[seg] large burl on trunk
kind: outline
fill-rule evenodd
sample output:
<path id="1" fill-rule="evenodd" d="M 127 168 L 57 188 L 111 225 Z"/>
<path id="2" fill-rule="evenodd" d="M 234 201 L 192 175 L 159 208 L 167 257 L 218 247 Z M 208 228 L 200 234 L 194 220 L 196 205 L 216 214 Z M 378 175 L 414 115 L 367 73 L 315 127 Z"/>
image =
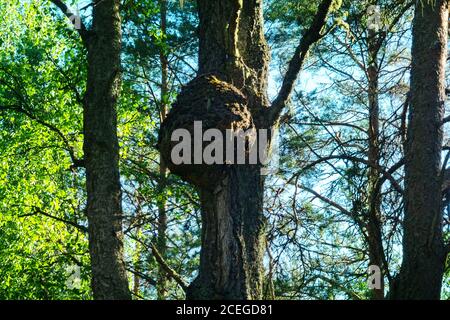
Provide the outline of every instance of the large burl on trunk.
<path id="1" fill-rule="evenodd" d="M 204 163 L 194 164 L 195 160 L 194 153 L 196 147 L 201 146 L 201 154 L 208 143 L 199 144 L 198 141 L 194 141 L 194 137 L 209 129 L 218 129 L 222 137 L 226 137 L 226 131 L 233 132 L 239 130 L 246 131 L 254 128 L 252 117 L 247 107 L 247 100 L 243 94 L 231 84 L 220 80 L 212 75 L 198 76 L 186 86 L 179 95 L 176 102 L 161 127 L 159 142 L 159 147 L 164 161 L 172 172 L 198 187 L 214 189 L 216 184 L 226 175 L 226 166 L 219 164 L 209 164 Z M 182 129 L 191 136 L 189 164 L 175 164 L 171 155 L 178 150 L 174 148 L 180 142 L 172 140 L 172 135 L 175 131 Z M 195 122 L 198 129 L 201 122 L 201 132 L 196 132 Z M 225 159 L 225 143 L 222 151 Z"/>
<path id="2" fill-rule="evenodd" d="M 305 33 L 290 64 L 280 93 L 274 103 L 270 106 L 267 94 L 269 52 L 263 32 L 262 0 L 197 0 L 199 19 L 199 71 L 197 77 L 183 89 L 161 128 L 159 148 L 164 159 L 171 171 L 195 186 L 200 194 L 202 217 L 202 245 L 199 274 L 187 290 L 187 299 L 261 299 L 263 295 L 263 257 L 265 249 L 265 219 L 263 213 L 264 178 L 261 174 L 262 164 L 219 164 L 175 165 L 171 158 L 171 136 L 175 129 L 185 129 L 192 133 L 195 121 L 202 121 L 204 131 L 213 127 L 223 132 L 227 130 L 270 129 L 277 124 L 281 109 L 289 98 L 293 86 L 311 45 L 319 39 L 333 0 L 323 0 L 312 25 Z"/>

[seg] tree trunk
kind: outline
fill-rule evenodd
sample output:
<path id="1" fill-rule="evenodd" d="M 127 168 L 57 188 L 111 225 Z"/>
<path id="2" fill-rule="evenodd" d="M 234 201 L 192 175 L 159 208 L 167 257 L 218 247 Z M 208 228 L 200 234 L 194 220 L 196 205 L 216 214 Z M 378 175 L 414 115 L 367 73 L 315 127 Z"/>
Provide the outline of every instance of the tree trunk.
<path id="1" fill-rule="evenodd" d="M 199 275 L 188 289 L 187 299 L 257 299 L 262 297 L 262 261 L 264 250 L 264 220 L 262 212 L 263 183 L 258 166 L 236 166 L 230 168 L 226 178 L 222 181 L 220 186 L 213 192 L 209 190 L 200 190 L 200 194 L 202 206 L 202 241 L 201 262 Z"/>
<path id="2" fill-rule="evenodd" d="M 88 74 L 86 98 L 84 113 L 84 148 L 86 169 L 87 191 L 87 214 L 89 225 L 89 245 L 92 269 L 92 286 L 94 299 L 131 299 L 123 257 L 123 238 L 122 223 L 121 190 L 119 174 L 119 151 L 117 133 L 117 124 L 116 105 L 120 90 L 120 76 L 121 24 L 118 0 L 103 0 L 94 6 L 93 13 L 93 31 L 88 43 Z"/>
<path id="3" fill-rule="evenodd" d="M 367 68 L 368 82 L 369 128 L 368 133 L 368 161 L 374 166 L 369 166 L 368 173 L 368 215 L 366 223 L 368 239 L 369 263 L 370 266 L 374 265 L 379 267 L 382 273 L 380 280 L 380 288 L 373 288 L 370 298 L 378 300 L 384 299 L 384 279 L 383 275 L 385 267 L 384 262 L 384 253 L 382 241 L 381 218 L 381 191 L 378 185 L 380 174 L 378 169 L 380 156 L 379 137 L 379 85 L 378 53 L 380 48 L 379 39 L 375 30 L 370 30 L 368 41 L 368 70 Z"/>
<path id="4" fill-rule="evenodd" d="M 444 112 L 445 90 L 445 65 L 447 57 L 447 47 L 448 9 L 446 0 L 417 1 L 413 26 L 412 64 L 411 77 L 411 107 L 409 118 L 408 136 L 406 146 L 405 187 L 405 214 L 403 226 L 404 231 L 403 240 L 403 260 L 400 272 L 393 286 L 391 294 L 391 299 L 439 299 L 441 290 L 445 256 L 442 234 L 441 185 L 440 180 L 442 143 L 443 137 L 442 123 Z"/>
<path id="5" fill-rule="evenodd" d="M 264 182 L 259 165 L 232 165 L 227 168 L 225 177 L 214 190 L 199 188 L 202 208 L 202 248 L 199 274 L 188 290 L 187 299 L 262 299 L 262 287 L 263 269 L 262 262 L 265 246 L 264 231 L 263 202 Z M 257 116 L 257 112 L 268 107 L 267 90 L 268 50 L 263 34 L 262 1 L 256 0 L 241 1 L 237 0 L 198 0 L 198 6 L 200 22 L 199 74 L 214 74 L 238 88 L 245 94 L 248 102 L 247 107 L 252 114 L 254 123 L 257 128 L 263 126 L 262 122 Z"/>

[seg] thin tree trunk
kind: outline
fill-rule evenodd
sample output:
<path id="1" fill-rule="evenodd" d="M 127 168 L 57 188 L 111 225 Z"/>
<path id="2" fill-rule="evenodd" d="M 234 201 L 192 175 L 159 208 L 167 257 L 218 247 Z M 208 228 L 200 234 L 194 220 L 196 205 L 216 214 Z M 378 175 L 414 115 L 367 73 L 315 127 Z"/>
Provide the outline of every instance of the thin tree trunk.
<path id="1" fill-rule="evenodd" d="M 134 269 L 137 273 L 133 275 L 133 293 L 135 297 L 139 297 L 140 287 L 140 276 L 137 274 L 141 271 L 140 264 L 140 259 L 142 247 L 140 243 L 136 241 L 135 254 Z M 140 227 L 138 227 L 136 231 L 137 235 L 138 236 L 140 232 Z"/>
<path id="2" fill-rule="evenodd" d="M 89 242 L 92 270 L 92 286 L 94 299 L 131 299 L 123 256 L 123 238 L 122 223 L 121 190 L 119 174 L 119 151 L 117 135 L 117 124 L 116 105 L 120 92 L 120 79 L 121 21 L 119 13 L 119 0 L 103 0 L 94 6 L 93 13 L 93 31 L 88 43 L 88 74 L 86 100 L 84 111 L 84 148 L 86 169 L 87 191 L 87 214 L 89 225 Z"/>
<path id="3" fill-rule="evenodd" d="M 166 175 L 167 169 L 161 156 L 160 158 L 160 179 L 158 187 L 161 193 L 164 193 L 159 201 L 158 206 L 158 211 L 157 248 L 163 259 L 166 259 L 167 243 L 166 234 L 167 224 L 166 199 L 164 190 L 166 183 Z M 158 265 L 158 269 L 157 292 L 158 300 L 163 300 L 166 298 L 167 290 L 166 286 L 167 284 L 167 275 L 165 269 L 160 265 Z"/>
<path id="4" fill-rule="evenodd" d="M 135 297 L 140 297 L 140 291 L 141 277 L 138 275 L 141 274 L 141 257 L 143 249 L 141 241 L 135 241 L 135 251 L 133 259 L 134 259 L 134 270 L 137 272 L 133 276 L 133 292 Z M 141 236 L 142 216 L 142 206 L 143 200 L 138 191 L 135 195 L 137 201 L 136 208 L 136 232 L 135 237 L 139 240 Z"/>
<path id="5" fill-rule="evenodd" d="M 379 172 L 375 167 L 379 166 L 380 153 L 379 142 L 379 98 L 378 89 L 379 78 L 378 55 L 380 44 L 375 30 L 370 30 L 368 41 L 368 85 L 369 122 L 368 137 L 368 161 L 375 166 L 369 166 L 368 173 L 368 218 L 366 222 L 368 239 L 369 263 L 370 266 L 374 265 L 379 267 L 383 274 L 385 269 L 384 260 L 384 253 L 382 241 L 381 218 L 381 190 L 377 187 L 380 176 Z M 379 300 L 384 298 L 384 278 L 382 274 L 380 281 L 380 289 L 376 288 L 372 290 L 371 298 Z"/>
<path id="6" fill-rule="evenodd" d="M 445 67 L 447 56 L 448 16 L 448 2 L 444 0 L 434 1 L 417 1 L 413 26 L 412 64 L 411 77 L 411 100 L 407 141 L 406 145 L 405 186 L 405 215 L 403 225 L 403 260 L 400 272 L 391 290 L 391 299 L 439 299 L 441 290 L 444 267 L 445 253 L 442 236 L 441 183 L 440 178 L 443 132 L 442 123 L 444 112 L 445 90 Z"/>
<path id="7" fill-rule="evenodd" d="M 167 223 L 166 200 L 165 192 L 167 168 L 162 156 L 160 154 L 159 179 L 159 183 L 158 187 L 160 194 L 158 205 L 158 231 L 157 248 L 163 259 L 166 259 L 167 243 L 166 237 Z M 168 62 L 167 53 L 165 52 L 165 48 L 161 48 L 160 54 L 161 74 L 161 88 L 160 117 L 161 124 L 165 120 L 167 113 L 167 102 L 169 90 L 168 83 Z M 167 283 L 167 277 L 166 272 L 162 266 L 159 266 L 158 275 L 157 295 L 159 300 L 165 300 L 167 291 L 166 285 Z M 160 15 L 161 31 L 164 36 L 167 32 L 167 0 L 160 0 Z"/>

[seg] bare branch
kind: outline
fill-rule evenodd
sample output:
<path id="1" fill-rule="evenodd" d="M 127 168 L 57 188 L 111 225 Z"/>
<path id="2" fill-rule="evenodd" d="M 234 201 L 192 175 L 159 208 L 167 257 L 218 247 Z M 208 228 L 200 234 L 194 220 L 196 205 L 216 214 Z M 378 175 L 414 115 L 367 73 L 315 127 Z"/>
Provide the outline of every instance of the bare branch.
<path id="1" fill-rule="evenodd" d="M 281 113 L 286 104 L 289 100 L 293 90 L 296 81 L 311 47 L 323 37 L 322 30 L 326 23 L 327 18 L 333 4 L 333 0 L 323 0 L 319 6 L 315 17 L 311 25 L 304 34 L 297 48 L 293 57 L 290 62 L 280 90 L 277 97 L 273 102 L 269 112 L 269 124 L 272 125 L 278 121 Z"/>
<path id="2" fill-rule="evenodd" d="M 326 277 L 322 275 L 317 275 L 316 277 L 330 284 L 331 285 L 340 289 L 350 297 L 355 300 L 363 300 L 363 298 L 344 285 L 342 285 L 338 282 L 332 279 Z"/>
<path id="3" fill-rule="evenodd" d="M 129 237 L 134 240 L 138 242 L 144 246 L 150 249 L 157 262 L 164 270 L 170 278 L 174 279 L 177 284 L 186 292 L 187 288 L 188 290 L 188 285 L 176 271 L 170 267 L 163 257 L 161 255 L 156 247 L 153 243 L 148 244 L 142 241 L 136 237 L 130 234 L 128 234 Z"/>
<path id="4" fill-rule="evenodd" d="M 300 188 L 312 194 L 317 198 L 331 206 L 337 209 L 344 214 L 352 218 L 355 218 L 355 215 L 350 211 L 346 209 L 337 203 L 328 198 L 323 196 L 314 190 L 303 185 L 301 185 Z"/>
<path id="5" fill-rule="evenodd" d="M 75 20 L 74 22 L 73 17 L 76 15 L 70 9 L 63 1 L 59 0 L 49 0 L 54 4 L 55 4 L 66 17 L 75 25 Z M 80 28 L 76 28 L 86 48 L 88 47 L 88 45 L 89 31 L 81 20 L 81 17 L 79 17 L 80 24 Z"/>

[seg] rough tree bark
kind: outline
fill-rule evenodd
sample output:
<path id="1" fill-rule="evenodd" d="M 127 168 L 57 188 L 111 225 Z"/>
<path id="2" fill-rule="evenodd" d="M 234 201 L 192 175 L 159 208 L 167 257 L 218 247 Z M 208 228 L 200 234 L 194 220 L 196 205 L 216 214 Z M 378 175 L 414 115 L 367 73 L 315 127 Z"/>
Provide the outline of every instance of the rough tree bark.
<path id="1" fill-rule="evenodd" d="M 259 166 L 245 166 L 235 165 L 228 167 L 226 175 L 215 189 L 203 188 L 199 189 L 202 206 L 202 241 L 201 262 L 198 276 L 189 288 L 187 295 L 188 299 L 256 299 L 262 296 L 262 260 L 264 249 L 264 218 L 262 212 L 263 182 Z M 268 62 L 268 50 L 263 34 L 262 7 L 261 1 L 217 0 L 198 0 L 200 41 L 199 56 L 199 74 L 215 74 L 222 80 L 232 84 L 246 95 L 248 102 L 247 108 L 252 112 L 268 107 L 269 103 L 266 95 Z"/>
<path id="2" fill-rule="evenodd" d="M 392 287 L 390 295 L 391 299 L 439 299 L 441 290 L 444 267 L 445 251 L 442 235 L 441 184 L 440 178 L 443 131 L 442 124 L 444 112 L 445 90 L 445 67 L 447 56 L 448 16 L 448 0 L 438 0 L 434 1 L 416 1 L 413 29 L 410 111 L 406 147 L 405 182 L 405 215 L 403 225 L 404 232 L 403 239 L 403 260 L 401 269 Z"/>
<path id="3" fill-rule="evenodd" d="M 289 65 L 280 93 L 271 106 L 267 96 L 269 51 L 264 37 L 262 7 L 262 0 L 197 0 L 199 19 L 199 67 L 198 78 L 209 83 L 219 83 L 218 92 L 242 102 L 241 96 L 246 101 L 242 115 L 245 119 L 248 111 L 251 115 L 251 126 L 257 129 L 269 129 L 278 124 L 280 114 L 289 98 L 296 80 L 311 46 L 322 37 L 321 31 L 326 23 L 326 18 L 333 4 L 333 0 L 324 0 L 320 5 L 313 23 L 306 31 Z M 234 165 L 225 165 L 219 181 L 208 181 L 197 185 L 200 195 L 202 210 L 202 245 L 199 274 L 187 290 L 187 299 L 262 299 L 263 258 L 265 243 L 265 222 L 263 211 L 264 178 L 261 174 L 261 165 Z M 182 106 L 174 106 L 169 114 L 167 122 L 175 122 L 175 113 L 181 112 Z M 182 92 L 178 100 L 180 104 L 188 99 L 190 92 Z M 162 132 L 162 137 L 169 136 L 164 133 L 165 128 Z M 184 177 L 189 181 L 194 180 L 188 176 Z M 174 167 L 169 165 L 172 171 L 177 171 Z M 214 77 L 201 78 L 210 75 Z M 198 92 L 194 96 L 198 99 Z"/>
<path id="4" fill-rule="evenodd" d="M 120 53 L 121 49 L 121 20 L 119 12 L 120 0 L 101 0 L 93 6 L 93 17 L 92 30 L 88 30 L 82 23 L 78 31 L 87 50 L 88 71 L 84 110 L 84 159 L 83 164 L 86 170 L 87 212 L 89 236 L 89 245 L 92 273 L 92 289 L 94 299 L 131 299 L 123 255 L 123 238 L 122 223 L 121 190 L 119 171 L 119 150 L 117 134 L 117 123 L 116 104 L 120 93 L 121 71 Z M 74 22 L 73 15 L 64 3 L 58 0 L 51 0 L 55 5 L 59 7 L 64 14 Z"/>
<path id="5" fill-rule="evenodd" d="M 120 93 L 121 67 L 120 62 L 121 40 L 121 21 L 119 11 L 120 0 L 104 0 L 95 5 L 93 9 L 93 30 L 88 46 L 88 76 L 85 108 L 84 113 L 84 148 L 86 167 L 87 191 L 88 196 L 87 205 L 87 211 L 89 226 L 89 241 L 92 269 L 92 286 L 95 299 L 130 299 L 130 294 L 123 256 L 122 211 L 121 204 L 121 190 L 119 172 L 119 150 L 117 134 L 117 123 L 116 104 Z"/>

